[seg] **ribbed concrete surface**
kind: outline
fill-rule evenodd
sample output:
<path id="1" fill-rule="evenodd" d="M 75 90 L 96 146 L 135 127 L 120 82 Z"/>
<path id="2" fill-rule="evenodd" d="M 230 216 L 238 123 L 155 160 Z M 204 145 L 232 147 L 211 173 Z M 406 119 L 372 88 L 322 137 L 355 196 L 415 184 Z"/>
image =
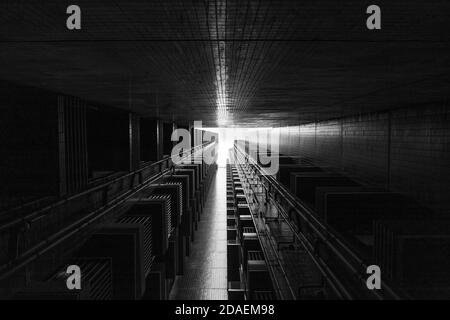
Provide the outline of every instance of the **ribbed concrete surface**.
<path id="1" fill-rule="evenodd" d="M 209 300 L 213 299 L 222 300 L 227 300 L 227 258 L 226 211 L 226 168 L 220 167 L 212 184 L 202 216 L 198 225 L 198 229 L 195 235 L 195 240 L 192 244 L 190 257 L 188 257 L 184 275 L 177 278 L 171 293 L 170 299 L 179 300 L 183 299 L 192 300 Z"/>

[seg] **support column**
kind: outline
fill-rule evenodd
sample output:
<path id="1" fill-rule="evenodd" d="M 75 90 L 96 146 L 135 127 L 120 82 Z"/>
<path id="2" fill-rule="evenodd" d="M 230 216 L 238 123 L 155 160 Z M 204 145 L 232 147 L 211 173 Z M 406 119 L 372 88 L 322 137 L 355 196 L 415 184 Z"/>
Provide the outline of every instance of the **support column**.
<path id="1" fill-rule="evenodd" d="M 130 113 L 129 116 L 129 136 L 130 142 L 129 140 L 130 171 L 133 171 L 139 169 L 141 160 L 140 153 L 140 118 L 136 114 Z"/>
<path id="2" fill-rule="evenodd" d="M 58 98 L 58 143 L 59 165 L 59 192 L 60 196 L 76 192 L 86 187 L 88 179 L 87 139 L 86 128 L 86 105 L 78 98 L 60 95 Z"/>

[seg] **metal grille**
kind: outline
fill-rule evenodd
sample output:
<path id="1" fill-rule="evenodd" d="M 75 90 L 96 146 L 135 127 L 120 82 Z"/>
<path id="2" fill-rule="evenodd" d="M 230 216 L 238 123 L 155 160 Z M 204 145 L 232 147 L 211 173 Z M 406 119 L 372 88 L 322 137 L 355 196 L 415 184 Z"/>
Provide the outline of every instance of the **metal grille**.
<path id="1" fill-rule="evenodd" d="M 144 255 L 144 271 L 146 275 L 150 271 L 152 264 L 152 221 L 150 216 L 146 217 L 147 216 L 124 216 L 120 218 L 117 221 L 121 223 L 140 224 L 144 226 L 144 249 L 143 247 Z"/>
<path id="2" fill-rule="evenodd" d="M 91 259 L 83 258 L 78 258 L 70 261 L 70 264 L 79 266 L 81 271 L 83 281 L 89 282 L 89 298 L 93 300 L 112 300 L 112 273 L 111 260 L 104 258 L 95 258 Z M 49 281 L 60 281 L 61 275 L 66 275 L 66 265 L 62 270 L 58 271 L 55 275 L 50 278 Z"/>
<path id="3" fill-rule="evenodd" d="M 189 178 L 187 176 L 185 177 L 176 176 L 172 176 L 165 179 L 165 183 L 180 183 L 182 186 L 182 205 L 186 211 L 188 206 L 189 192 L 189 186 L 188 182 Z"/>
<path id="4" fill-rule="evenodd" d="M 243 233 L 256 233 L 256 232 L 255 228 L 251 227 L 244 227 L 243 229 Z"/>
<path id="5" fill-rule="evenodd" d="M 172 204 L 171 197 L 168 195 L 154 194 L 149 197 L 148 196 L 148 200 L 163 200 L 164 202 L 165 212 L 165 216 L 167 223 L 167 235 L 170 236 L 172 232 Z"/>
<path id="6" fill-rule="evenodd" d="M 254 300 L 275 300 L 275 297 L 273 291 L 255 291 L 253 292 Z"/>
<path id="7" fill-rule="evenodd" d="M 264 260 L 264 256 L 262 251 L 248 251 L 247 255 L 247 259 L 250 260 Z"/>
<path id="8" fill-rule="evenodd" d="M 178 192 L 178 210 L 180 214 L 181 217 L 183 213 L 183 186 L 181 182 L 175 182 L 169 181 L 171 182 L 164 183 L 167 184 L 177 186 Z"/>

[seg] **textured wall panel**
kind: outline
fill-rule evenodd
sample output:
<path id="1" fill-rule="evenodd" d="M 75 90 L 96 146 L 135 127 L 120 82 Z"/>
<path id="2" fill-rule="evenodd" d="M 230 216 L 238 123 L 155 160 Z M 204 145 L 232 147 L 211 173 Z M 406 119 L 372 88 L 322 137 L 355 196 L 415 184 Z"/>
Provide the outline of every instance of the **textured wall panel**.
<path id="1" fill-rule="evenodd" d="M 366 115 L 347 118 L 343 120 L 343 142 L 342 161 L 344 171 L 351 176 L 358 178 L 373 185 L 383 187 L 387 186 L 388 147 L 389 117 L 388 113 L 376 113 Z"/>
<path id="2" fill-rule="evenodd" d="M 408 193 L 421 202 L 433 208 L 438 212 L 448 213 L 450 208 L 450 191 L 448 187 L 450 179 L 450 109 L 448 104 L 442 104 L 432 108 L 419 108 L 412 110 L 401 110 L 392 113 L 390 177 L 392 189 Z"/>
<path id="3" fill-rule="evenodd" d="M 283 128 L 279 148 L 286 154 L 296 157 L 300 156 L 302 160 L 311 161 L 321 166 L 329 166 L 335 169 L 344 171 L 347 175 L 371 186 L 382 187 L 407 194 L 438 213 L 444 214 L 450 210 L 450 192 L 447 187 L 450 181 L 450 112 L 448 104 L 442 103 L 436 106 L 432 105 L 359 115 L 331 121 L 313 123 L 306 125 Z"/>

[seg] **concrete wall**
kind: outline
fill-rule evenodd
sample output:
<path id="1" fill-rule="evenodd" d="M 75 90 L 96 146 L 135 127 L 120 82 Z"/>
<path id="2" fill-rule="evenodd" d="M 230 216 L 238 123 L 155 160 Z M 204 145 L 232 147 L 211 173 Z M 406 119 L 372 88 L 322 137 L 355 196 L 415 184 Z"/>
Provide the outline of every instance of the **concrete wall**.
<path id="1" fill-rule="evenodd" d="M 31 200 L 36 198 L 58 194 L 59 187 L 58 176 L 59 171 L 58 148 L 58 127 L 57 94 L 49 94 L 33 88 L 15 86 L 1 82 L 0 87 L 0 198 L 1 208 L 12 206 L 23 201 Z"/>
<path id="2" fill-rule="evenodd" d="M 103 106 L 99 106 L 75 97 L 31 87 L 0 81 L 0 210 L 16 206 L 37 199 L 67 195 L 85 189 L 94 171 L 126 171 L 137 169 L 140 164 L 140 120 L 138 116 L 127 111 Z"/>
<path id="3" fill-rule="evenodd" d="M 406 193 L 436 212 L 445 215 L 450 213 L 450 191 L 448 187 L 450 176 L 450 108 L 448 102 L 438 104 L 373 113 L 291 127 L 282 128 L 280 140 L 280 152 L 312 161 L 316 164 L 330 166 L 343 171 L 350 176 L 368 184 Z"/>

